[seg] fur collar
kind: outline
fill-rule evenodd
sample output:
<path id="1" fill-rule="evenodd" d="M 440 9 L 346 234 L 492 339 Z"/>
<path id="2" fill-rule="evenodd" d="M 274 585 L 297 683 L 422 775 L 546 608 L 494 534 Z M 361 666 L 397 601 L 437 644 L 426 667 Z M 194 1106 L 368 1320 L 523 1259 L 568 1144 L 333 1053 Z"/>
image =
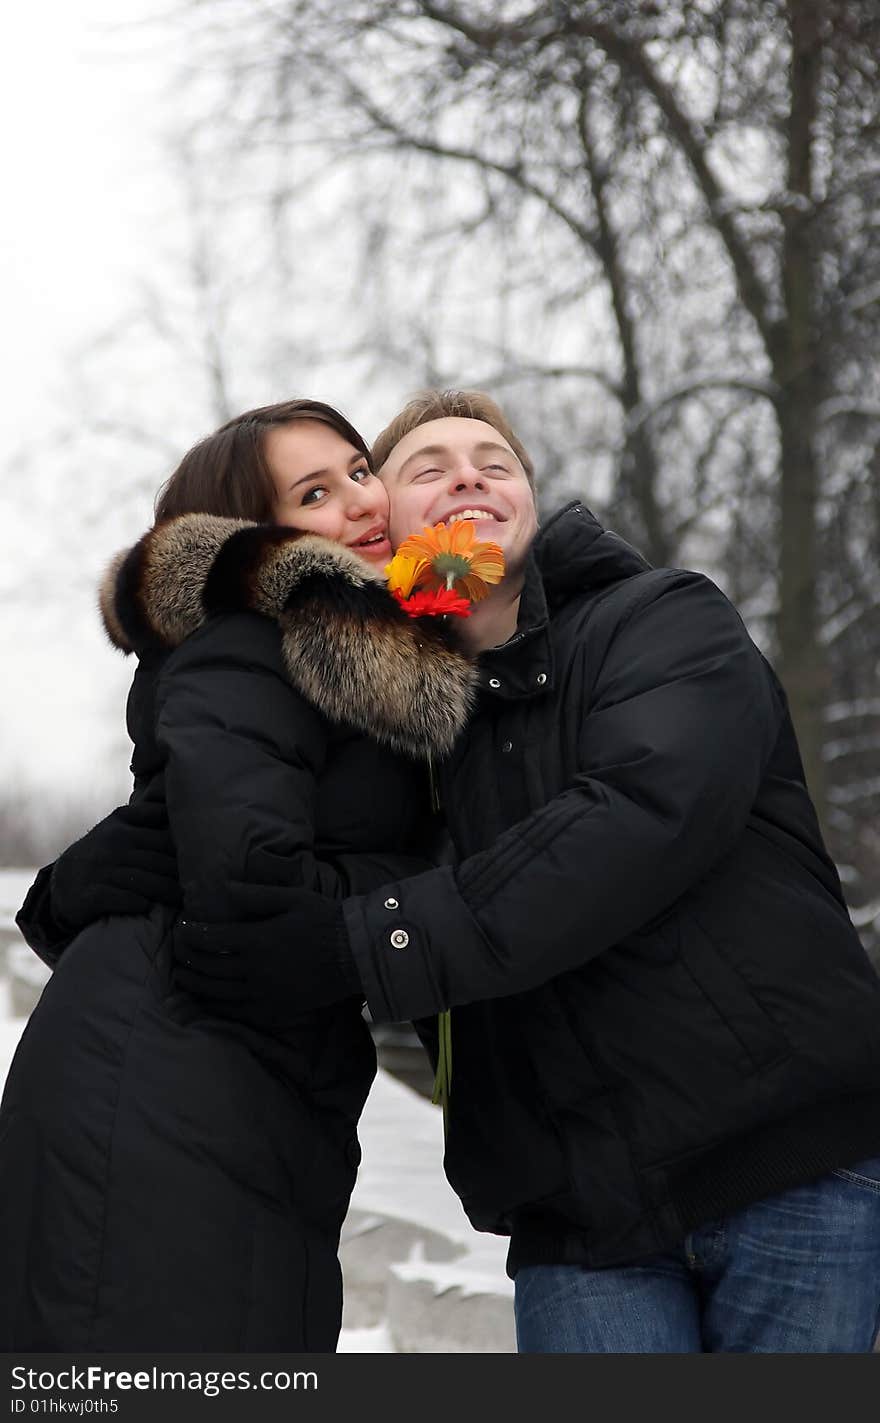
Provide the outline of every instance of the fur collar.
<path id="1" fill-rule="evenodd" d="M 386 589 L 381 576 L 345 547 L 291 529 L 192 513 L 159 524 L 113 561 L 100 586 L 101 617 L 111 642 L 126 652 L 175 647 L 214 614 L 251 610 L 275 619 L 281 628 L 284 664 L 292 685 L 333 722 L 348 724 L 414 758 L 448 752 L 466 721 L 476 683 L 472 660 L 455 645 L 453 627 L 433 618 L 413 619 L 404 614 Z"/>

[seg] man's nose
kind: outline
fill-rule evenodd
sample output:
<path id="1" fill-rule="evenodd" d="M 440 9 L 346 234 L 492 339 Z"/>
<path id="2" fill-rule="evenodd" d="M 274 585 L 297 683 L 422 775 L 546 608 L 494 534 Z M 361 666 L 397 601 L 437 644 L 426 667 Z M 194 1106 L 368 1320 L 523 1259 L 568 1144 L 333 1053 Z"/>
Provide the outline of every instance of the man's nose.
<path id="1" fill-rule="evenodd" d="M 483 490 L 487 488 L 487 483 L 481 471 L 477 468 L 468 463 L 457 468 L 452 473 L 450 479 L 450 489 L 455 492 L 463 492 L 469 489 L 479 489 Z"/>

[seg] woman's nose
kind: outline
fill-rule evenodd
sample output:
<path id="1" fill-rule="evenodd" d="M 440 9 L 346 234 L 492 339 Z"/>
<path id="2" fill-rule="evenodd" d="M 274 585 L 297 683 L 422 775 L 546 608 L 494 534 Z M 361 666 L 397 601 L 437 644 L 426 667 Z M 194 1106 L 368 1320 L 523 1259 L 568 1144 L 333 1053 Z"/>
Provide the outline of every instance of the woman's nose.
<path id="1" fill-rule="evenodd" d="M 348 503 L 348 511 L 351 518 L 357 519 L 380 514 L 387 516 L 388 498 L 383 485 L 377 479 L 370 479 L 362 483 L 353 483 Z"/>

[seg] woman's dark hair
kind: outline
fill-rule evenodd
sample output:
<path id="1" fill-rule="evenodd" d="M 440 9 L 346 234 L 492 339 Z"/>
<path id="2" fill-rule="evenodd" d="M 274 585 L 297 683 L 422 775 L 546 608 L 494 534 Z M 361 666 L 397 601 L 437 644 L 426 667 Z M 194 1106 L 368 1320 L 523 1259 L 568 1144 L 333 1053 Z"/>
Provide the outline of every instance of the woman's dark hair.
<path id="1" fill-rule="evenodd" d="M 158 492 L 155 505 L 156 522 L 188 513 L 202 513 L 271 523 L 276 494 L 263 449 L 265 431 L 301 420 L 316 420 L 329 426 L 363 454 L 372 468 L 369 445 L 342 414 L 325 403 L 308 399 L 296 399 L 250 410 L 229 421 L 192 447 Z"/>

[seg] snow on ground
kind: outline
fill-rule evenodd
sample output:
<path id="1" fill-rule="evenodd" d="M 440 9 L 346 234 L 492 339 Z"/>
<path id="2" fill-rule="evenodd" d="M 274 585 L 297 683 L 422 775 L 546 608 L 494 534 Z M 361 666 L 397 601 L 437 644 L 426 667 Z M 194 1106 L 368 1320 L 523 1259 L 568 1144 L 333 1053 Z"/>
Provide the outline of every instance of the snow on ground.
<path id="1" fill-rule="evenodd" d="M 0 1025 L 0 1083 L 5 1082 L 7 1071 L 19 1039 L 25 1025 L 26 1020 L 7 1017 L 8 987 L 4 981 L 0 986 L 0 1011 L 3 1015 Z"/>
<path id="2" fill-rule="evenodd" d="M 386 1323 L 377 1326 L 358 1329 L 343 1329 L 339 1341 L 337 1353 L 379 1353 L 396 1352 Z"/>
<path id="3" fill-rule="evenodd" d="M 441 1111 L 388 1074 L 380 1071 L 367 1103 L 359 1130 L 363 1157 L 343 1238 L 341 1255 L 346 1286 L 345 1331 L 387 1323 L 395 1349 L 410 1352 L 513 1352 L 513 1285 L 504 1272 L 507 1240 L 473 1231 L 442 1170 L 443 1132 Z M 359 1347 L 352 1342 L 344 1347 L 352 1351 Z"/>
<path id="4" fill-rule="evenodd" d="M 346 1291 L 341 1352 L 510 1352 L 514 1350 L 512 1300 L 513 1288 L 504 1271 L 506 1240 L 474 1232 L 444 1176 L 442 1113 L 404 1084 L 380 1070 L 359 1127 L 363 1157 L 340 1250 Z M 2 1085 L 26 1019 L 11 1016 L 10 974 L 21 957 L 21 940 L 14 929 L 13 916 L 34 876 L 31 870 L 0 870 L 0 1081 Z"/>
<path id="5" fill-rule="evenodd" d="M 14 929 L 14 917 L 36 875 L 36 869 L 12 869 L 2 868 L 0 872 L 0 929 Z"/>

